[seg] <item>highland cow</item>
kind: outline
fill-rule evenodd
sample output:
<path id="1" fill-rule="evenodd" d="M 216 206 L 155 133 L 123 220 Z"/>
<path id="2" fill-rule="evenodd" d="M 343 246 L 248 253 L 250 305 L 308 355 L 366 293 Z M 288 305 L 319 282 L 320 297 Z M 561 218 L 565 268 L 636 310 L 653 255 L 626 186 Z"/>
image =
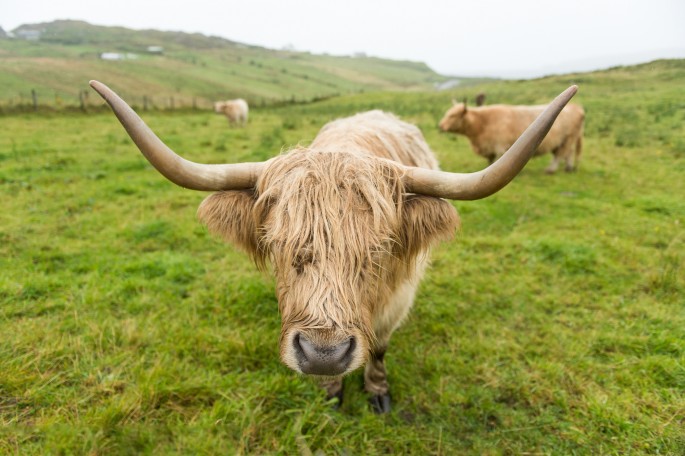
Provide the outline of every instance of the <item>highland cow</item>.
<path id="1" fill-rule="evenodd" d="M 246 101 L 242 99 L 237 99 L 233 100 L 214 102 L 214 112 L 225 115 L 231 125 L 245 125 L 248 120 L 248 113 L 249 109 Z"/>
<path id="2" fill-rule="evenodd" d="M 465 135 L 469 140 L 475 153 L 485 158 L 491 163 L 500 158 L 517 139 L 530 123 L 544 110 L 546 106 L 523 106 L 495 105 L 467 108 L 466 104 L 453 102 L 453 106 L 448 110 L 439 124 L 441 130 Z M 537 149 L 535 155 L 552 153 L 552 162 L 545 171 L 550 174 L 556 172 L 561 161 L 565 162 L 565 170 L 569 172 L 576 170 L 581 153 L 585 113 L 583 108 L 575 104 L 569 104 L 563 109 L 549 132 Z"/>
<path id="3" fill-rule="evenodd" d="M 460 222 L 453 205 L 443 199 L 470 200 L 487 197 L 507 185 L 524 166 L 560 111 L 577 90 L 573 86 L 559 96 L 500 160 L 478 173 L 462 174 L 439 171 L 437 162 L 419 129 L 386 112 L 372 111 L 326 124 L 308 147 L 298 147 L 264 162 L 208 165 L 191 162 L 175 154 L 151 131 L 125 102 L 101 83 L 92 80 L 91 85 L 104 97 L 142 153 L 159 172 L 176 184 L 193 190 L 216 191 L 203 201 L 197 214 L 209 230 L 247 252 L 260 268 L 271 262 L 276 280 L 276 292 L 281 316 L 280 359 L 294 371 L 319 377 L 329 396 L 342 399 L 342 377 L 365 365 L 365 387 L 375 411 L 383 414 L 391 409 L 384 357 L 391 335 L 410 311 L 433 244 L 451 237 Z"/>

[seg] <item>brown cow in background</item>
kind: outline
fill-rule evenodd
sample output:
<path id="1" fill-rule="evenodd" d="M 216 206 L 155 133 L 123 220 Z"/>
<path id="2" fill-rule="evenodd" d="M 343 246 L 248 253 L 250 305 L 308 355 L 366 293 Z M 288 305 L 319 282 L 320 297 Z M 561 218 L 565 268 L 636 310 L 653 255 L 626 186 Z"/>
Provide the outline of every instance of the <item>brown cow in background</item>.
<path id="1" fill-rule="evenodd" d="M 547 106 L 526 106 L 496 105 L 468 108 L 465 103 L 455 103 L 452 107 L 448 110 L 439 124 L 441 130 L 465 135 L 469 140 L 475 153 L 487 159 L 492 163 L 503 155 L 506 150 L 512 145 L 530 123 L 544 110 Z M 551 163 L 545 171 L 550 174 L 556 172 L 561 160 L 565 162 L 565 170 L 569 172 L 576 169 L 581 152 L 585 113 L 582 107 L 575 104 L 568 104 L 562 111 L 549 132 L 537 149 L 535 155 L 550 153 L 554 156 Z"/>

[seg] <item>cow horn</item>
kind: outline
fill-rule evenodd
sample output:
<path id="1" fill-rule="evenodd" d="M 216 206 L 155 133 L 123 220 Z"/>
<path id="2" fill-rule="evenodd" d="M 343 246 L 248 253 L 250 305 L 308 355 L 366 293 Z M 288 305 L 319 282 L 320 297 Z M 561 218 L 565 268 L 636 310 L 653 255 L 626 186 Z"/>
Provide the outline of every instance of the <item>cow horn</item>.
<path id="1" fill-rule="evenodd" d="M 175 153 L 161 141 L 126 102 L 104 84 L 94 80 L 89 82 L 93 89 L 100 94 L 111 107 L 117 117 L 131 138 L 149 162 L 163 175 L 175 184 L 189 189 L 210 191 L 215 190 L 231 190 L 253 188 L 264 166 L 264 163 L 210 164 L 200 164 L 186 160 Z"/>
<path id="2" fill-rule="evenodd" d="M 466 174 L 454 173 L 415 167 L 405 167 L 405 172 L 403 180 L 406 190 L 413 193 L 456 200 L 474 200 L 484 198 L 497 192 L 509 183 L 521 170 L 533 155 L 536 149 L 552 126 L 556 118 L 564 107 L 577 91 L 577 86 L 573 85 L 560 94 L 554 100 L 523 133 L 501 158 L 488 167 L 480 171 Z"/>

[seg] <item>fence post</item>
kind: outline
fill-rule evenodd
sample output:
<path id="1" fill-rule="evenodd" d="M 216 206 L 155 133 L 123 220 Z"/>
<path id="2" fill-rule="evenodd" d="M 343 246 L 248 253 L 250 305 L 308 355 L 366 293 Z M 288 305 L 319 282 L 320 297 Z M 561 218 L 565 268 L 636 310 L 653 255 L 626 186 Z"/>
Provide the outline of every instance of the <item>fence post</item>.
<path id="1" fill-rule="evenodd" d="M 35 89 L 32 89 L 31 92 L 32 96 L 33 106 L 34 111 L 37 111 L 38 107 L 37 99 L 37 95 Z"/>

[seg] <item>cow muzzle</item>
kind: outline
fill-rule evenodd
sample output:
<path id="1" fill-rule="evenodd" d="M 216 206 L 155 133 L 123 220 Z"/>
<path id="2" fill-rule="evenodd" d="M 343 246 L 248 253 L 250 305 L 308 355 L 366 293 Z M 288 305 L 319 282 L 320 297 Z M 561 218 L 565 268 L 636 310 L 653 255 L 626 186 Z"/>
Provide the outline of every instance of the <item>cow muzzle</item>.
<path id="1" fill-rule="evenodd" d="M 346 373 L 354 363 L 359 348 L 357 340 L 354 336 L 350 336 L 341 342 L 331 344 L 318 341 L 312 337 L 308 337 L 304 332 L 298 332 L 292 339 L 292 349 L 300 371 L 306 374 L 326 376 L 336 376 Z"/>
<path id="2" fill-rule="evenodd" d="M 450 132 L 451 127 L 449 123 L 444 120 L 442 120 L 438 125 L 439 130 L 443 132 Z"/>

